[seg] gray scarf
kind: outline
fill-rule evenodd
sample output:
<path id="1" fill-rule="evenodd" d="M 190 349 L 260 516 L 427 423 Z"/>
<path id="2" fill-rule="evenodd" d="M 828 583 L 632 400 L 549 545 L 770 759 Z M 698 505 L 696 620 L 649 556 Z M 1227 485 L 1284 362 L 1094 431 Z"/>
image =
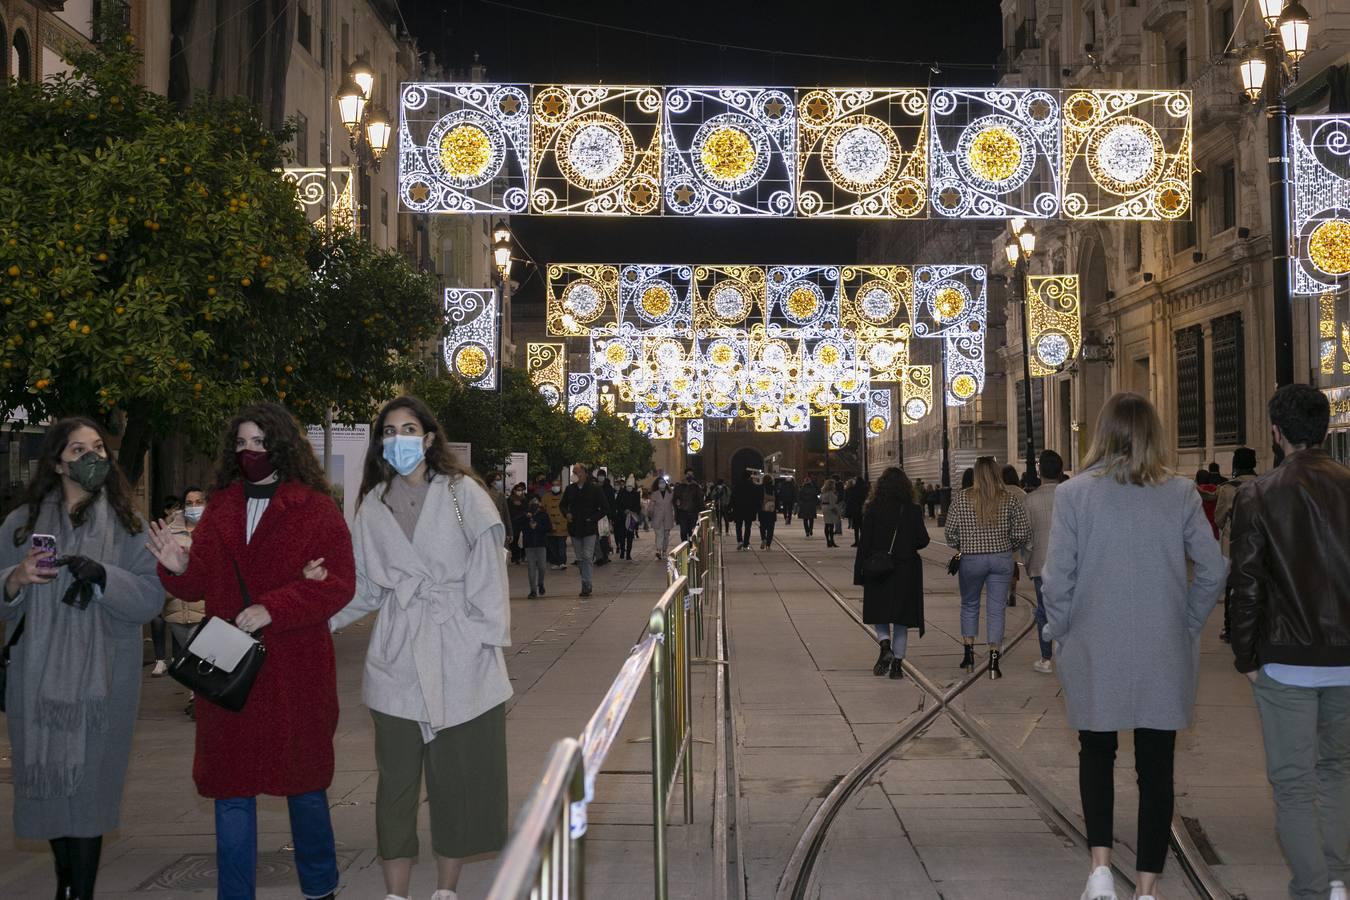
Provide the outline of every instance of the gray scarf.
<path id="1" fill-rule="evenodd" d="M 15 786 L 17 795 L 34 800 L 74 796 L 81 785 L 89 742 L 106 732 L 108 699 L 111 681 L 111 647 L 105 615 L 95 604 L 81 610 L 61 602 L 73 578 L 64 566 L 53 582 L 24 588 L 25 645 L 20 702 L 25 723 L 25 747 Z M 84 525 L 73 528 L 59 490 L 43 500 L 34 532 L 56 535 L 60 555 L 82 555 L 106 564 L 116 562 L 114 554 L 124 530 L 102 493 L 87 507 Z"/>

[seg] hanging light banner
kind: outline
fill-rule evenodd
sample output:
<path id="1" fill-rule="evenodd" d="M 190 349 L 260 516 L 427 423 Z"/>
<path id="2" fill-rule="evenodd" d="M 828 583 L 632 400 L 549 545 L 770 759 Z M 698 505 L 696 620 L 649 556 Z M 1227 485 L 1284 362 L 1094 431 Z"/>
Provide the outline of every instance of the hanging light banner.
<path id="1" fill-rule="evenodd" d="M 1024 325 L 1028 327 L 1029 365 L 1031 377 L 1039 377 L 1057 373 L 1077 357 L 1082 344 L 1079 281 L 1078 275 L 1041 275 L 1027 277 L 1026 318 Z"/>
<path id="2" fill-rule="evenodd" d="M 443 357 L 447 371 L 461 378 L 474 387 L 491 390 L 497 389 L 497 306 L 495 289 L 450 288 L 445 290 L 444 299 L 445 334 L 443 340 Z"/>
<path id="3" fill-rule="evenodd" d="M 892 388 L 868 390 L 864 413 L 865 417 L 865 433 L 869 439 L 880 436 L 890 427 L 892 419 Z"/>
<path id="4" fill-rule="evenodd" d="M 323 167 L 287 167 L 281 170 L 284 179 L 295 184 L 298 204 L 310 223 L 321 229 L 325 228 L 324 216 L 325 194 L 327 192 L 328 214 L 332 227 L 339 230 L 352 230 L 354 223 L 353 181 L 353 169 L 348 166 L 333 166 L 330 171 Z"/>
<path id="5" fill-rule="evenodd" d="M 851 414 L 849 409 L 839 407 L 829 409 L 827 439 L 827 449 L 833 451 L 841 450 L 847 445 L 851 421 Z"/>
<path id="6" fill-rule="evenodd" d="M 1176 219 L 1188 214 L 1191 201 L 1191 99 L 1185 91 L 735 87 L 407 83 L 402 88 L 399 134 L 399 191 L 404 208 L 418 212 L 633 216 L 752 216 L 814 218 L 963 218 Z"/>
<path id="7" fill-rule="evenodd" d="M 1343 289 L 1350 270 L 1350 116 L 1293 116 L 1290 128 L 1293 194 L 1289 241 L 1293 264 L 1291 268 L 1292 292 L 1303 295 L 1318 295 L 1328 290 Z"/>
<path id="8" fill-rule="evenodd" d="M 933 402 L 932 379 L 932 367 L 928 365 L 913 365 L 907 367 L 902 385 L 902 423 L 908 425 L 917 424 L 930 410 Z"/>
<path id="9" fill-rule="evenodd" d="M 697 454 L 701 452 L 704 446 L 704 421 L 700 418 L 689 419 L 685 424 L 686 428 L 686 454 Z"/>
<path id="10" fill-rule="evenodd" d="M 559 408 L 564 395 L 565 379 L 565 347 L 564 343 L 527 342 L 526 367 L 527 375 L 531 383 L 552 408 Z"/>
<path id="11" fill-rule="evenodd" d="M 568 373 L 567 412 L 584 425 L 594 418 L 598 402 L 598 383 L 595 377 L 588 373 Z"/>

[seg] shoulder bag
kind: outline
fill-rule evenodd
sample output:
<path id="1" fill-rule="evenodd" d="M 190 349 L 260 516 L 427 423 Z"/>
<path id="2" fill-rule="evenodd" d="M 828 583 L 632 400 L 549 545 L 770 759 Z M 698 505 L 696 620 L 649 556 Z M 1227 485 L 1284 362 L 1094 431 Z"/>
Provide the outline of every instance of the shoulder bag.
<path id="1" fill-rule="evenodd" d="M 193 632 L 186 647 L 169 668 L 169 675 L 198 695 L 232 712 L 238 712 L 243 708 L 265 660 L 266 651 L 262 642 L 223 618 L 212 616 L 205 619 Z M 253 604 L 237 563 L 233 562 L 243 601 L 243 609 Z"/>
<path id="2" fill-rule="evenodd" d="M 895 571 L 895 563 L 892 555 L 899 528 L 898 524 L 888 549 L 884 551 L 875 551 L 863 562 L 862 573 L 865 579 L 869 581 L 877 581 L 885 579 Z"/>
<path id="3" fill-rule="evenodd" d="M 10 660 L 11 649 L 15 646 L 23 634 L 26 617 L 21 618 L 8 637 L 2 651 L 0 651 L 0 712 L 4 712 L 6 708 L 5 699 L 7 688 L 7 673 Z"/>

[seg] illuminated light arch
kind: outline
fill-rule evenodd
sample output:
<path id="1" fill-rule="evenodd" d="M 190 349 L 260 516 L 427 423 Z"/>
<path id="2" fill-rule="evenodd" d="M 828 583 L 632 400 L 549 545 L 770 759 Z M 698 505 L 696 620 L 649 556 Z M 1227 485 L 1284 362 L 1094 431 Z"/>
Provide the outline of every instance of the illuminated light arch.
<path id="1" fill-rule="evenodd" d="M 497 389 L 497 314 L 496 291 L 491 289 L 450 288 L 445 290 L 443 307 L 445 328 L 442 343 L 442 354 L 447 371 L 461 378 L 473 387 L 485 389 Z"/>

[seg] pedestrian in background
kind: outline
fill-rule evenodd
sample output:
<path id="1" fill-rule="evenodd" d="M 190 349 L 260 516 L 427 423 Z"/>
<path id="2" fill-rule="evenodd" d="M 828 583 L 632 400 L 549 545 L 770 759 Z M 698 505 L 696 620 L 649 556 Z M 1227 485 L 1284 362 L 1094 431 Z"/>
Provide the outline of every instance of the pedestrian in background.
<path id="1" fill-rule="evenodd" d="M 597 468 L 594 480 L 605 498 L 605 527 L 598 526 L 594 566 L 599 567 L 609 564 L 613 544 L 614 534 L 612 520 L 617 491 L 611 480 L 607 468 Z"/>
<path id="2" fill-rule="evenodd" d="M 852 479 L 845 493 L 846 509 L 853 535 L 852 546 L 857 547 L 859 540 L 859 534 L 865 512 L 865 506 L 868 499 L 869 487 L 866 479 L 860 475 Z"/>
<path id="3" fill-rule="evenodd" d="M 1231 530 L 1236 498 L 1242 488 L 1257 478 L 1256 469 L 1257 460 L 1255 451 L 1247 447 L 1238 447 L 1233 454 L 1233 476 L 1218 487 L 1215 511 L 1215 524 L 1219 529 L 1221 550 L 1226 559 L 1230 557 Z M 1230 642 L 1230 608 L 1231 580 L 1224 599 L 1224 619 L 1220 637 L 1221 641 Z"/>
<path id="4" fill-rule="evenodd" d="M 468 857 L 501 850 L 508 830 L 505 702 L 512 694 L 502 650 L 511 644 L 507 573 L 500 529 L 487 490 L 453 461 L 439 423 L 422 400 L 405 395 L 385 405 L 372 428 L 354 526 L 356 584 L 355 597 L 327 623 L 335 631 L 373 612 L 377 615 L 366 650 L 362 698 L 373 719 L 378 776 L 375 816 L 377 846 L 389 900 L 409 898 L 412 869 L 419 852 L 417 825 L 424 771 L 438 884 L 432 900 L 454 900 L 463 862 Z M 521 523 L 531 578 L 541 573 L 546 516 L 532 495 Z"/>
<path id="5" fill-rule="evenodd" d="M 583 463 L 576 463 L 572 468 L 573 482 L 564 491 L 560 506 L 569 523 L 568 530 L 572 540 L 573 555 L 578 565 L 582 588 L 579 596 L 586 598 L 592 595 L 593 562 L 600 518 L 608 516 L 608 502 L 600 488 L 590 477 L 589 469 Z"/>
<path id="6" fill-rule="evenodd" d="M 162 614 L 151 620 L 150 625 L 152 648 L 155 660 L 150 674 L 152 678 L 164 677 L 168 671 L 168 664 L 176 655 L 175 649 L 169 642 L 167 623 Z M 169 522 L 176 521 L 182 508 L 182 500 L 177 495 L 167 495 L 162 505 L 160 518 Z"/>
<path id="7" fill-rule="evenodd" d="M 619 558 L 632 560 L 632 547 L 641 519 L 641 499 L 637 486 L 636 478 L 631 474 L 617 493 L 613 520 L 614 532 L 618 545 Z"/>
<path id="8" fill-rule="evenodd" d="M 1219 530 L 1216 524 L 1216 513 L 1218 488 L 1212 481 L 1210 474 L 1206 469 L 1197 470 L 1195 478 L 1196 489 L 1200 497 L 1204 513 L 1216 540 L 1219 536 Z"/>
<path id="9" fill-rule="evenodd" d="M 1079 732 L 1080 791 L 1091 851 L 1091 871 L 1083 898 L 1115 898 L 1110 859 L 1113 843 L 1114 765 L 1120 730 L 1132 730 L 1139 791 L 1136 896 L 1151 899 L 1166 857 L 1173 810 L 1173 771 L 1176 731 L 1190 725 L 1195 701 L 1200 633 L 1222 588 L 1226 567 L 1191 481 L 1170 475 L 1163 461 L 1165 435 L 1153 406 L 1142 396 L 1123 392 L 1110 398 L 1101 411 L 1082 474 L 1056 488 L 1048 555 L 1041 575 L 1047 622 L 1041 636 L 1059 642 L 1057 668 L 1065 696 L 1068 724 Z"/>
<path id="10" fill-rule="evenodd" d="M 689 540 L 696 525 L 698 517 L 704 505 L 704 493 L 702 487 L 696 480 L 692 470 L 686 470 L 683 483 L 675 487 L 675 508 L 682 542 Z"/>
<path id="11" fill-rule="evenodd" d="M 225 429 L 210 513 L 195 532 L 190 558 L 163 522 L 150 525 L 150 548 L 160 562 L 159 577 L 169 594 L 190 601 L 205 600 L 206 615 L 222 617 L 263 640 L 268 652 L 243 709 L 236 713 L 206 702 L 197 709 L 194 779 L 199 793 L 215 801 L 219 898 L 226 900 L 254 897 L 257 861 L 257 794 L 287 797 L 300 889 L 306 897 L 326 897 L 338 887 L 337 857 L 327 797 L 335 766 L 333 741 L 338 719 L 335 656 L 327 621 L 348 603 L 356 589 L 351 534 L 307 439 L 290 412 L 268 402 L 244 408 Z"/>
<path id="12" fill-rule="evenodd" d="M 1039 458 L 1040 486 L 1026 497 L 1025 505 L 1031 528 L 1032 540 L 1029 551 L 1024 551 L 1027 571 L 1036 592 L 1035 618 L 1041 657 L 1032 665 L 1035 670 L 1043 674 L 1053 674 L 1053 644 L 1043 633 L 1046 622 L 1042 573 L 1049 546 L 1055 497 L 1063 471 L 1062 457 L 1054 450 L 1043 450 Z"/>
<path id="13" fill-rule="evenodd" d="M 521 564 L 524 560 L 523 530 L 526 524 L 528 505 L 528 497 L 525 483 L 521 482 L 513 486 L 507 501 L 508 514 L 510 518 L 511 532 L 510 556 L 512 564 Z"/>
<path id="14" fill-rule="evenodd" d="M 733 516 L 735 520 L 737 547 L 738 551 L 745 551 L 749 549 L 753 526 L 763 507 L 763 499 L 762 489 L 756 484 L 748 471 L 741 472 L 732 492 L 732 500 Z"/>
<path id="15" fill-rule="evenodd" d="M 127 480 L 111 458 L 106 431 L 91 419 L 77 417 L 58 420 L 47 428 L 23 502 L 0 524 L 0 618 L 11 641 L 6 702 L 12 772 L 14 835 L 20 839 L 49 842 L 55 863 L 58 897 L 93 898 L 104 834 L 117 829 L 140 694 L 142 627 L 161 612 L 164 596 Z M 37 535 L 54 537 L 55 548 L 40 546 Z"/>
<path id="16" fill-rule="evenodd" d="M 664 559 L 669 549 L 669 541 L 670 531 L 676 526 L 676 514 L 674 493 L 666 480 L 662 478 L 657 481 L 652 492 L 650 514 L 651 526 L 655 536 L 655 558 Z"/>
<path id="17" fill-rule="evenodd" d="M 566 553 L 568 534 L 568 522 L 560 507 L 562 488 L 560 484 L 552 483 L 548 492 L 541 497 L 541 506 L 549 517 L 551 526 L 546 545 L 548 549 L 547 557 L 552 570 L 565 570 L 567 566 Z"/>
<path id="18" fill-rule="evenodd" d="M 792 477 L 782 477 L 776 480 L 775 493 L 776 508 L 784 517 L 785 525 L 790 525 L 796 506 L 798 495 L 797 487 Z"/>
<path id="19" fill-rule="evenodd" d="M 1350 571 L 1350 470 L 1334 461 L 1320 446 L 1326 439 L 1330 412 L 1328 396 L 1310 385 L 1284 385 L 1268 403 L 1273 439 L 1285 455 L 1280 467 L 1251 482 L 1237 494 L 1232 526 L 1231 639 L 1236 668 L 1252 681 L 1263 730 L 1267 770 L 1275 798 L 1277 835 L 1292 874 L 1288 895 L 1295 900 L 1346 900 L 1350 871 L 1350 587 L 1345 574 Z"/>
<path id="20" fill-rule="evenodd" d="M 977 459 L 972 476 L 974 486 L 962 490 L 955 498 L 945 523 L 945 540 L 961 555 L 958 574 L 961 597 L 961 625 L 964 647 L 961 667 L 972 672 L 975 664 L 973 646 L 979 623 L 981 594 L 987 595 L 987 639 L 990 650 L 989 674 L 992 679 L 1002 678 L 1000 663 L 1008 597 L 1013 582 L 1014 552 L 1030 544 L 1031 533 L 1025 507 L 1019 498 L 1006 489 L 993 457 L 984 456 Z"/>
<path id="21" fill-rule="evenodd" d="M 813 537 L 815 520 L 817 516 L 820 490 L 809 473 L 807 474 L 797 493 L 796 499 L 798 515 L 802 523 L 805 537 Z"/>
<path id="22" fill-rule="evenodd" d="M 766 473 L 762 477 L 760 487 L 760 498 L 761 504 L 758 516 L 761 541 L 760 550 L 767 550 L 771 548 L 778 511 L 778 503 L 776 490 L 772 477 Z"/>
<path id="23" fill-rule="evenodd" d="M 523 544 L 529 588 L 527 599 L 534 599 L 545 595 L 544 577 L 547 569 L 547 542 L 552 527 L 548 515 L 542 508 L 539 498 L 532 495 L 528 498 L 526 514 L 523 523 Z"/>
<path id="24" fill-rule="evenodd" d="M 838 547 L 834 539 L 836 534 L 840 532 L 842 523 L 841 508 L 841 502 L 834 479 L 828 479 L 824 484 L 819 496 L 820 506 L 825 532 L 827 547 Z"/>
<path id="25" fill-rule="evenodd" d="M 203 601 L 184 601 L 167 594 L 163 617 L 171 633 L 175 660 L 187 645 L 194 628 L 205 618 L 205 605 Z M 193 534 L 205 511 L 206 495 L 198 486 L 189 486 L 183 493 L 184 505 L 168 523 L 172 535 L 184 549 L 190 552 Z M 191 718 L 195 718 L 195 697 L 191 696 L 184 712 Z"/>
<path id="26" fill-rule="evenodd" d="M 1030 486 L 1024 488 L 1020 477 L 1015 467 L 1006 463 L 1000 470 L 1000 475 L 1007 492 L 1025 504 Z M 1016 606 L 1016 601 L 1020 578 L 1020 566 L 1014 557 L 1012 584 L 1008 592 L 1007 606 Z M 1028 481 L 1034 479 L 1034 474 Z"/>
<path id="27" fill-rule="evenodd" d="M 730 500 L 730 491 L 724 480 L 719 478 L 709 491 L 708 496 L 714 515 L 714 527 L 719 530 L 722 534 L 726 534 L 728 527 L 728 515 Z"/>
<path id="28" fill-rule="evenodd" d="M 880 476 L 865 507 L 854 564 L 854 584 L 863 586 L 863 621 L 874 629 L 881 648 L 872 674 L 898 679 L 903 677 L 902 663 L 907 651 L 908 629 L 918 628 L 921 639 L 925 631 L 923 584 L 923 564 L 918 552 L 929 544 L 930 538 L 920 509 L 914 501 L 912 485 L 899 467 L 889 467 Z M 894 566 L 885 576 L 868 576 L 867 562 L 878 553 L 888 554 Z"/>

